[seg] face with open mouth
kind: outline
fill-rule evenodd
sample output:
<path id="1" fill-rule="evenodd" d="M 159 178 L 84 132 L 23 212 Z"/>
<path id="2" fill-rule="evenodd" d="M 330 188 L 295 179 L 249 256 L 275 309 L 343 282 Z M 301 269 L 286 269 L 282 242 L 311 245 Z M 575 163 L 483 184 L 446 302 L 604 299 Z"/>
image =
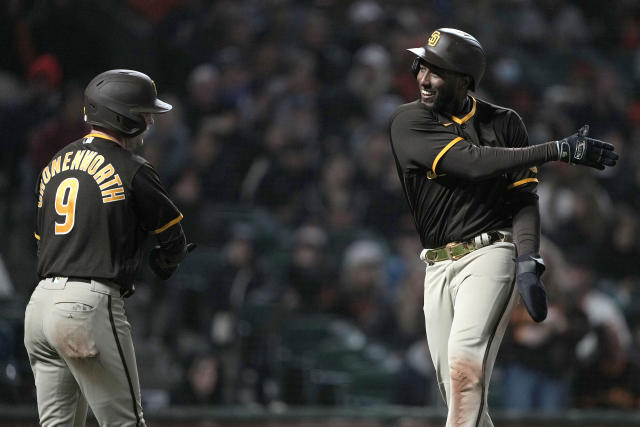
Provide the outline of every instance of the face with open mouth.
<path id="1" fill-rule="evenodd" d="M 466 94 L 466 90 L 459 90 L 459 79 L 457 74 L 421 61 L 419 70 L 416 77 L 419 89 L 421 102 L 431 109 L 438 112 L 449 114 L 453 114 L 457 113 L 456 108 L 459 104 Z"/>

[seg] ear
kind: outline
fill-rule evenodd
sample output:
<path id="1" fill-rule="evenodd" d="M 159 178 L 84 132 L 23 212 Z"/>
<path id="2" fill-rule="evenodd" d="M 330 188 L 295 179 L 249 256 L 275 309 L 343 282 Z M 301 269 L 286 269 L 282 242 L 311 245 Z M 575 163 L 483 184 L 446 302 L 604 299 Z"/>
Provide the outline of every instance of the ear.
<path id="1" fill-rule="evenodd" d="M 462 75 L 458 82 L 460 89 L 464 89 L 466 91 L 470 89 L 472 80 L 471 81 L 471 77 L 466 75 Z"/>

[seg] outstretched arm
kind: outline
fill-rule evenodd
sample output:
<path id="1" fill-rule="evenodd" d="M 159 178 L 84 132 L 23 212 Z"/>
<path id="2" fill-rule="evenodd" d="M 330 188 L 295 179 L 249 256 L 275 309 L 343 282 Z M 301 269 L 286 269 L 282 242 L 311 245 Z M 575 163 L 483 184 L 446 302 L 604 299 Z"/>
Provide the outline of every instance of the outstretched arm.
<path id="1" fill-rule="evenodd" d="M 426 111 L 414 108 L 402 110 L 394 116 L 391 123 L 390 132 L 392 146 L 398 161 L 405 170 L 423 171 L 428 169 L 435 175 L 450 174 L 471 180 L 482 180 L 511 171 L 539 165 L 546 162 L 560 160 L 569 163 L 579 164 L 600 169 L 615 165 L 618 156 L 611 144 L 586 137 L 586 128 L 564 139 L 527 147 L 507 148 L 475 145 L 461 136 L 430 119 Z"/>
<path id="2" fill-rule="evenodd" d="M 561 161 L 571 164 L 578 164 L 602 170 L 606 167 L 615 166 L 618 156 L 612 144 L 587 137 L 589 126 L 585 125 L 577 133 L 558 141 L 553 141 L 534 146 L 519 148 L 505 148 L 476 146 L 466 141 L 462 140 L 457 143 L 443 155 L 438 173 L 449 173 L 472 180 L 479 180 L 498 175 L 511 170 L 538 165 L 550 161 Z"/>

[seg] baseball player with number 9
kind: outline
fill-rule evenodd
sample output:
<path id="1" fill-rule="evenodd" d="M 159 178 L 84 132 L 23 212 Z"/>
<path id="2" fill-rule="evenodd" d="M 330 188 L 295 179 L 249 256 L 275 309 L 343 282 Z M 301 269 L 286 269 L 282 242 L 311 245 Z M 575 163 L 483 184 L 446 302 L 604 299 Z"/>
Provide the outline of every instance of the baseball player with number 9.
<path id="1" fill-rule="evenodd" d="M 493 426 L 487 407 L 488 388 L 494 363 L 514 302 L 517 288 L 530 315 L 537 322 L 544 321 L 547 313 L 547 295 L 540 278 L 545 266 L 539 254 L 540 221 L 536 188 L 538 181 L 537 166 L 548 161 L 559 161 L 601 169 L 615 165 L 618 158 L 611 144 L 587 137 L 588 125 L 569 137 L 529 147 L 527 132 L 521 118 L 513 110 L 491 104 L 468 93 L 479 86 L 487 62 L 482 45 L 472 36 L 457 29 L 441 28 L 429 34 L 423 47 L 408 49 L 416 56 L 411 67 L 418 86 L 419 100 L 398 107 L 390 121 L 390 140 L 399 178 L 424 249 L 420 256 L 425 263 L 424 308 L 427 338 L 441 393 L 448 407 L 447 426 L 482 427 Z"/>
<path id="2" fill-rule="evenodd" d="M 129 151 L 143 143 L 142 134 L 153 122 L 153 114 L 169 112 L 171 105 L 158 99 L 155 83 L 145 74 L 131 70 L 110 70 L 95 77 L 85 89 L 84 119 L 93 126 L 91 133 L 68 145 L 56 154 L 40 174 L 36 190 L 37 209 L 35 237 L 38 242 L 38 273 L 40 280 L 26 307 L 24 341 L 35 379 L 39 417 L 42 426 L 84 426 L 89 404 L 100 426 L 144 426 L 139 383 L 130 326 L 124 308 L 124 299 L 134 292 L 133 282 L 142 259 L 143 245 L 149 234 L 154 235 L 158 244 L 152 249 L 149 259 L 152 270 L 163 279 L 168 278 L 195 244 L 187 244 L 180 222 L 183 216 L 169 198 L 152 166 L 145 160 Z"/>

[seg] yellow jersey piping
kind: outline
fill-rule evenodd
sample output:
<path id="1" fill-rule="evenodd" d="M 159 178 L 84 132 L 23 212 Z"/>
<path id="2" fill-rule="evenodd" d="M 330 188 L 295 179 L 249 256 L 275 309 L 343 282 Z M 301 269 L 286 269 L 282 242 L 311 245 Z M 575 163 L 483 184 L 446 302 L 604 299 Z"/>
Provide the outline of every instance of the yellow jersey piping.
<path id="1" fill-rule="evenodd" d="M 469 113 L 467 113 L 464 117 L 460 118 L 459 118 L 455 116 L 451 116 L 452 120 L 459 124 L 462 124 L 469 120 L 475 113 L 476 111 L 476 102 L 475 98 L 471 97 L 472 101 L 472 107 Z"/>
<path id="2" fill-rule="evenodd" d="M 180 215 L 163 226 L 153 231 L 153 234 L 158 234 L 164 231 L 170 227 L 181 221 L 183 219 L 183 215 L 181 213 Z"/>
<path id="3" fill-rule="evenodd" d="M 454 145 L 458 142 L 464 138 L 460 137 L 457 137 L 448 143 L 438 154 L 434 160 L 433 164 L 432 165 L 432 170 L 435 175 L 436 173 L 436 167 L 439 161 L 444 154 Z"/>
<path id="4" fill-rule="evenodd" d="M 536 178 L 526 178 L 521 180 L 520 180 L 513 183 L 508 186 L 507 188 L 510 189 L 526 184 L 532 182 L 538 183 L 540 181 Z"/>

